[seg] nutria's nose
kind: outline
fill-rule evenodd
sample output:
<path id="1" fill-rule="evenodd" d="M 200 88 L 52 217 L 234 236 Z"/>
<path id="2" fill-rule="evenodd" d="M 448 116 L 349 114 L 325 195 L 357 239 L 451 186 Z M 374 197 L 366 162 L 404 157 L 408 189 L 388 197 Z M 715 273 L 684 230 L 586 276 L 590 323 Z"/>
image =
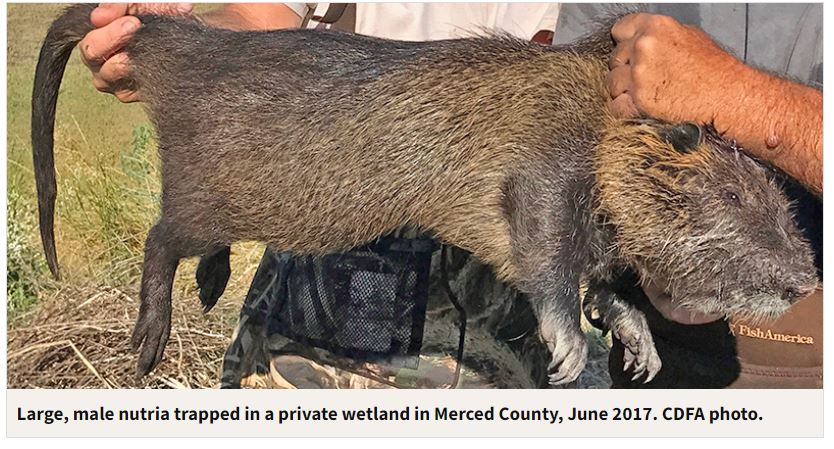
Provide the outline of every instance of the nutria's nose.
<path id="1" fill-rule="evenodd" d="M 814 292 L 817 286 L 811 285 L 798 285 L 796 286 L 791 286 L 786 288 L 783 293 L 783 299 L 787 300 L 791 305 L 798 301 L 808 296 Z"/>

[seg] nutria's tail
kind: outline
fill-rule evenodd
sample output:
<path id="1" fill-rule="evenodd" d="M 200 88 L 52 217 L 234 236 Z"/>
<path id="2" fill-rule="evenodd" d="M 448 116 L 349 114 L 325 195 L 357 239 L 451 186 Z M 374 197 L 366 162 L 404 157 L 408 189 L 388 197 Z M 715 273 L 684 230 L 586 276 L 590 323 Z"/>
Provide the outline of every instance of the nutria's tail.
<path id="1" fill-rule="evenodd" d="M 54 238 L 54 209 L 57 190 L 54 165 L 53 144 L 53 134 L 57 97 L 63 74 L 72 50 L 83 37 L 94 28 L 90 21 L 90 15 L 96 4 L 79 4 L 66 9 L 60 17 L 53 22 L 42 45 L 36 70 L 32 100 L 32 140 L 34 167 L 38 198 L 39 220 L 41 238 L 49 268 L 55 278 L 59 278 L 59 273 Z"/>

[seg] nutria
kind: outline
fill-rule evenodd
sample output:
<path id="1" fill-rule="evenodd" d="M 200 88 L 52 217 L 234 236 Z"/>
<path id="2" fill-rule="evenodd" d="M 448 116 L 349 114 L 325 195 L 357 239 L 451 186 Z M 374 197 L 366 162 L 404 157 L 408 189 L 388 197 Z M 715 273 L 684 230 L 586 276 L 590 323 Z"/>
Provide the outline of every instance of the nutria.
<path id="1" fill-rule="evenodd" d="M 764 169 L 713 132 L 696 124 L 671 124 L 648 120 L 616 121 L 607 114 L 604 80 L 612 44 L 607 28 L 571 45 L 548 47 L 501 35 L 420 43 L 394 41 L 324 31 L 235 32 L 207 27 L 193 18 L 142 15 L 142 26 L 125 48 L 159 141 L 162 179 L 161 217 L 147 236 L 140 295 L 141 305 L 131 344 L 141 349 L 137 373 L 143 376 L 160 362 L 170 331 L 172 282 L 180 258 L 203 256 L 198 272 L 202 303 L 209 309 L 223 292 L 228 275 L 228 246 L 239 240 L 259 240 L 281 250 L 310 254 L 346 250 L 408 224 L 433 231 L 440 240 L 465 249 L 493 267 L 496 274 L 532 298 L 540 324 L 540 335 L 552 352 L 551 383 L 575 380 L 585 363 L 586 343 L 580 328 L 579 279 L 588 277 L 598 292 L 625 267 L 632 267 L 645 279 L 666 285 L 676 301 L 705 312 L 776 314 L 816 284 L 810 249 L 791 220 L 787 201 Z M 93 28 L 88 19 L 93 5 L 71 6 L 50 28 L 38 60 L 33 97 L 33 145 L 42 238 L 50 270 L 58 276 L 52 222 L 56 194 L 52 134 L 57 96 L 63 70 L 74 46 Z M 651 376 L 658 365 L 651 341 L 640 337 L 641 314 L 613 296 L 605 304 L 622 323 L 619 334 L 638 333 L 633 346 L 641 371 Z"/>

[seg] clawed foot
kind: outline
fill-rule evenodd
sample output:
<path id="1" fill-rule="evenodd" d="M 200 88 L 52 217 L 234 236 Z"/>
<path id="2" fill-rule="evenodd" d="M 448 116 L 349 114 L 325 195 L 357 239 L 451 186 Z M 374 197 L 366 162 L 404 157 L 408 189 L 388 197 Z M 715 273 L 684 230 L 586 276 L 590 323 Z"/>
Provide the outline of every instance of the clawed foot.
<path id="1" fill-rule="evenodd" d="M 616 319 L 611 327 L 612 334 L 624 345 L 624 371 L 634 373 L 632 381 L 643 378 L 643 383 L 648 383 L 655 377 L 660 370 L 662 365 L 660 358 L 656 350 L 650 330 L 644 314 L 636 309 L 632 309 Z"/>
<path id="2" fill-rule="evenodd" d="M 542 337 L 552 354 L 552 359 L 548 367 L 549 383 L 554 386 L 562 385 L 576 380 L 586 365 L 588 352 L 586 339 L 583 333 L 578 329 L 554 329 L 548 330 L 542 329 Z"/>

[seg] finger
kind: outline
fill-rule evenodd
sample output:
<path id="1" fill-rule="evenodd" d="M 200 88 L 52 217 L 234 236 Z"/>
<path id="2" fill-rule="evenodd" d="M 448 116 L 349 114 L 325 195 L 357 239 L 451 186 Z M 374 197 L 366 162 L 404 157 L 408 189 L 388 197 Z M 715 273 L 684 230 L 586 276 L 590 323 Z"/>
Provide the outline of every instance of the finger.
<path id="1" fill-rule="evenodd" d="M 609 102 L 609 109 L 616 117 L 627 118 L 639 117 L 640 114 L 633 101 L 633 100 L 629 94 L 622 94 Z"/>
<path id="2" fill-rule="evenodd" d="M 90 17 L 91 23 L 97 28 L 103 27 L 112 22 L 118 18 L 126 15 L 129 4 L 125 3 L 103 3 L 93 10 Z"/>
<path id="3" fill-rule="evenodd" d="M 103 80 L 97 76 L 93 76 L 93 86 L 100 92 L 113 94 L 121 101 L 126 103 L 136 101 L 138 101 L 137 88 L 133 81 L 128 78 L 124 78 L 113 82 L 108 82 Z"/>
<path id="4" fill-rule="evenodd" d="M 630 14 L 625 16 L 616 23 L 612 28 L 611 33 L 612 37 L 617 43 L 633 38 L 636 33 L 640 23 L 644 20 L 645 13 L 636 13 L 634 14 Z"/>
<path id="5" fill-rule="evenodd" d="M 92 31 L 85 36 L 79 44 L 79 49 L 84 63 L 93 70 L 97 70 L 109 57 L 118 52 L 133 35 L 140 25 L 139 21 L 136 17 L 126 16 L 116 20 L 102 28 L 97 29 Z"/>
<path id="6" fill-rule="evenodd" d="M 127 53 L 123 52 L 119 52 L 107 59 L 98 72 L 97 78 L 99 78 L 106 83 L 115 86 L 118 82 L 128 77 L 130 73 L 129 59 Z"/>
<path id="7" fill-rule="evenodd" d="M 113 94 L 120 102 L 125 103 L 129 103 L 141 101 L 140 95 L 138 91 L 131 89 L 124 89 L 120 90 L 116 90 Z"/>
<path id="8" fill-rule="evenodd" d="M 177 15 L 186 14 L 190 14 L 193 10 L 193 4 L 189 3 L 103 3 L 92 11 L 90 19 L 93 25 L 97 28 L 103 27 L 121 17 L 127 15 L 133 15 L 145 13 Z"/>
<path id="9" fill-rule="evenodd" d="M 141 14 L 177 15 L 191 14 L 193 8 L 193 4 L 189 3 L 134 3 L 129 5 L 127 12 L 132 15 Z"/>
<path id="10" fill-rule="evenodd" d="M 94 75 L 93 80 L 93 84 L 96 89 L 100 92 L 107 93 L 111 93 L 112 89 L 111 85 Z"/>
<path id="11" fill-rule="evenodd" d="M 115 55 L 107 60 L 94 78 L 94 84 L 98 90 L 114 94 L 122 103 L 127 103 L 139 101 L 138 89 L 131 77 L 131 71 L 130 62 L 127 54 L 122 52 Z"/>
<path id="12" fill-rule="evenodd" d="M 609 92 L 610 98 L 614 99 L 624 94 L 628 93 L 631 88 L 632 84 L 631 66 L 627 65 L 623 65 L 615 68 L 608 73 L 606 79 L 606 86 Z"/>
<path id="13" fill-rule="evenodd" d="M 608 63 L 610 69 L 626 64 L 631 62 L 633 51 L 633 39 L 618 43 L 610 57 Z"/>

